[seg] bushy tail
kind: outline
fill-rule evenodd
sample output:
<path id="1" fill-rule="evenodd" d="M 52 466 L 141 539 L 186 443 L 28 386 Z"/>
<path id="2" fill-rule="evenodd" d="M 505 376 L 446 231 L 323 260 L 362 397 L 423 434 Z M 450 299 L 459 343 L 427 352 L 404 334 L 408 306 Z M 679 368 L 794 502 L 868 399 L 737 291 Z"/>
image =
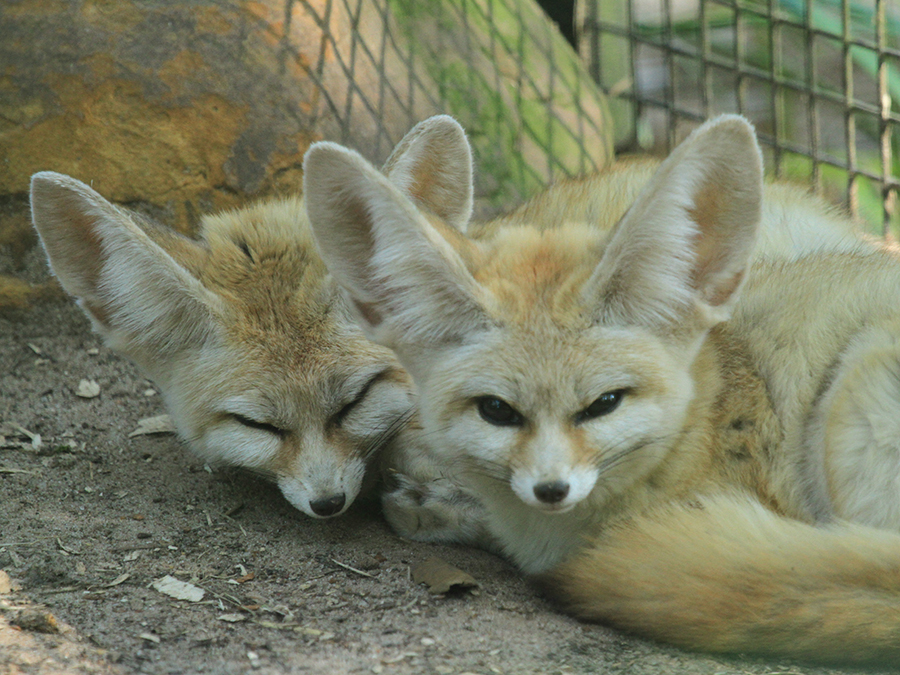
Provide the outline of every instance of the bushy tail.
<path id="1" fill-rule="evenodd" d="M 573 558 L 538 580 L 576 616 L 691 649 L 719 652 L 769 654 L 821 662 L 900 665 L 900 535 L 846 523 L 816 527 L 776 515 L 748 497 L 721 495 L 671 507 L 613 528 Z"/>

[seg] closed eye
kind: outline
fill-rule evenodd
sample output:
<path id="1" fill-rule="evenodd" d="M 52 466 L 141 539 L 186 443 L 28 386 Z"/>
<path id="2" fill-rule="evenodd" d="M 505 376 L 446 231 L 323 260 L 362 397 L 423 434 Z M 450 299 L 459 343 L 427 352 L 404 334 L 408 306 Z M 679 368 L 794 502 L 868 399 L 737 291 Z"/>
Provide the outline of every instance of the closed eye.
<path id="1" fill-rule="evenodd" d="M 230 416 L 239 423 L 247 427 L 267 432 L 275 435 L 279 437 L 285 436 L 288 432 L 286 430 L 269 423 L 252 419 L 240 414 L 235 413 L 231 413 Z"/>
<path id="2" fill-rule="evenodd" d="M 374 375 L 366 382 L 353 399 L 343 406 L 332 418 L 334 426 L 340 427 L 343 422 L 346 418 L 364 399 L 374 384 L 375 384 L 385 376 L 388 370 L 384 370 Z"/>

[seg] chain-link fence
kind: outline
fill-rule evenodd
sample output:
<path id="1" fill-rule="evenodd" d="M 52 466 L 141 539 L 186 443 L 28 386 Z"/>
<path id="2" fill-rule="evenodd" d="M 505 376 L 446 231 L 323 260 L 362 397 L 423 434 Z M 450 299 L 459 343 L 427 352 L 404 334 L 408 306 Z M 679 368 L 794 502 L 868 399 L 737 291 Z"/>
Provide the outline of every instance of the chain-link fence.
<path id="1" fill-rule="evenodd" d="M 873 232 L 900 235 L 900 214 L 896 205 L 900 164 L 897 129 L 900 118 L 900 6 L 889 0 L 579 0 L 577 25 L 580 35 L 579 48 L 595 79 L 612 95 L 618 145 L 623 148 L 672 147 L 702 120 L 722 112 L 740 112 L 754 121 L 763 144 L 769 169 L 775 176 L 807 183 L 832 200 L 845 203 L 852 213 L 870 224 Z"/>
<path id="2" fill-rule="evenodd" d="M 288 33 L 288 49 L 324 93 L 319 112 L 338 127 L 327 134 L 375 158 L 383 158 L 407 129 L 431 113 L 447 112 L 457 117 L 470 134 L 479 166 L 480 193 L 497 208 L 508 207 L 557 178 L 598 170 L 612 158 L 608 116 L 603 98 L 564 39 L 533 0 L 444 0 L 435 3 L 418 0 L 298 0 L 292 13 L 323 28 L 322 38 L 312 60 L 304 39 L 308 31 Z M 361 126 L 371 132 L 358 134 Z"/>

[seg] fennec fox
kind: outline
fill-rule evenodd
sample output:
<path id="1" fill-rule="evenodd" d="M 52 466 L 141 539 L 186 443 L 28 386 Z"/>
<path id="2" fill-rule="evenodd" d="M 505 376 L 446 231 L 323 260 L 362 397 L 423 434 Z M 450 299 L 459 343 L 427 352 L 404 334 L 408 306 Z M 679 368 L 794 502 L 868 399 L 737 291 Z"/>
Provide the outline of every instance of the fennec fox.
<path id="1" fill-rule="evenodd" d="M 46 172 L 33 176 L 31 195 L 33 219 L 53 270 L 67 292 L 72 294 L 110 347 L 134 361 L 158 386 L 181 437 L 203 460 L 248 468 L 274 479 L 290 503 L 312 517 L 330 517 L 344 512 L 360 491 L 367 464 L 406 424 L 412 409 L 409 379 L 390 351 L 367 340 L 351 318 L 313 243 L 302 199 L 285 199 L 204 218 L 196 241 L 109 203 L 85 184 L 64 175 Z M 446 189 L 426 164 L 434 155 L 443 157 L 442 178 L 471 186 L 471 159 L 463 130 L 450 118 L 438 116 L 416 127 L 399 145 L 384 169 L 395 186 L 424 208 L 431 208 L 432 192 Z M 440 215 L 463 228 L 472 210 L 471 193 L 453 188 L 460 198 Z"/>
<path id="2" fill-rule="evenodd" d="M 356 154 L 329 143 L 312 147 L 305 158 L 307 209 L 324 261 L 344 288 L 357 319 L 370 338 L 394 350 L 416 384 L 423 436 L 448 474 L 483 505 L 485 530 L 494 544 L 574 614 L 693 649 L 764 653 L 824 661 L 898 663 L 900 650 L 900 261 L 896 250 L 836 235 L 829 245 L 795 243 L 772 255 L 754 250 L 759 236 L 784 216 L 795 233 L 814 232 L 824 210 L 780 187 L 763 190 L 761 156 L 751 126 L 741 118 L 728 115 L 701 126 L 653 172 L 628 167 L 608 173 L 607 209 L 597 199 L 560 210 L 541 205 L 486 229 L 487 235 L 474 241 L 421 210 Z M 421 538 L 429 538 L 430 514 L 412 512 L 423 528 Z"/>

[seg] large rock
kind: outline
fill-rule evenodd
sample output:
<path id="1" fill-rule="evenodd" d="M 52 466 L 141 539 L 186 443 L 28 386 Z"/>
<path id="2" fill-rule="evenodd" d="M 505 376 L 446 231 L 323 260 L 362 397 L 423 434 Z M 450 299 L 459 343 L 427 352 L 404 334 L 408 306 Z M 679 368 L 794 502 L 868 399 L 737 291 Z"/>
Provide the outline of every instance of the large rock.
<path id="1" fill-rule="evenodd" d="M 104 195 L 119 202 L 140 202 L 163 211 L 176 226 L 187 230 L 199 212 L 237 204 L 245 199 L 299 188 L 301 157 L 311 142 L 326 137 L 355 147 L 378 162 L 415 122 L 440 111 L 456 115 L 472 134 L 484 182 L 479 191 L 483 204 L 499 207 L 523 197 L 557 174 L 584 172 L 607 162 L 611 155 L 609 124 L 604 100 L 585 73 L 576 56 L 531 0 L 422 2 L 418 0 L 364 0 L 301 2 L 290 0 L 184 0 L 5 0 L 0 7 L 0 196 L 26 192 L 30 175 L 44 168 L 68 173 L 91 184 Z"/>

